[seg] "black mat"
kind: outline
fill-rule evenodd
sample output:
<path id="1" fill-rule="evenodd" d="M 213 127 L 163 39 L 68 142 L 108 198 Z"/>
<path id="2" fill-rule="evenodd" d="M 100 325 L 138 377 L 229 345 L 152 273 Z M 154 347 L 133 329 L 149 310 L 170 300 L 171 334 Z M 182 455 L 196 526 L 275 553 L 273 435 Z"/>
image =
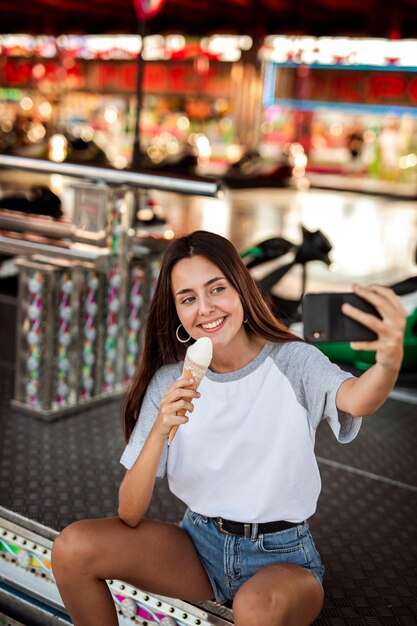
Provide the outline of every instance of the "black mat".
<path id="1" fill-rule="evenodd" d="M 316 446 L 323 482 L 318 511 L 310 522 L 316 542 L 326 566 L 326 598 L 323 611 L 315 626 L 417 625 L 417 406 L 389 399 L 378 412 L 366 420 L 358 438 L 349 445 L 338 445 L 326 423 L 319 428 Z M 13 367 L 0 367 L 0 504 L 11 510 L 58 530 L 77 519 L 115 515 L 117 507 L 117 491 L 124 471 L 118 461 L 124 445 L 117 401 L 56 422 L 46 423 L 11 410 L 8 401 L 12 393 Z M 181 516 L 184 506 L 169 493 L 166 480 L 158 481 L 148 516 L 176 522 Z"/>

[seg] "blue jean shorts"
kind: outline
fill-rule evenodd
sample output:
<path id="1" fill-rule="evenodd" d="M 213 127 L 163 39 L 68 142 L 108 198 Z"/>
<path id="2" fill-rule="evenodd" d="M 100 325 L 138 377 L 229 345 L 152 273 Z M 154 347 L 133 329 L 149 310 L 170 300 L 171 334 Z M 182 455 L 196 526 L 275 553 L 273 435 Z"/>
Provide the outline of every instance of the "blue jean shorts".
<path id="1" fill-rule="evenodd" d="M 240 587 L 264 566 L 275 563 L 290 563 L 303 567 L 316 577 L 322 587 L 324 567 L 321 563 L 319 554 L 314 544 L 307 522 L 303 522 L 291 528 L 277 532 L 257 535 L 255 524 L 252 537 L 224 534 L 218 527 L 214 520 L 187 509 L 180 525 L 191 538 L 202 562 L 212 586 L 215 599 L 219 604 L 232 600 Z"/>

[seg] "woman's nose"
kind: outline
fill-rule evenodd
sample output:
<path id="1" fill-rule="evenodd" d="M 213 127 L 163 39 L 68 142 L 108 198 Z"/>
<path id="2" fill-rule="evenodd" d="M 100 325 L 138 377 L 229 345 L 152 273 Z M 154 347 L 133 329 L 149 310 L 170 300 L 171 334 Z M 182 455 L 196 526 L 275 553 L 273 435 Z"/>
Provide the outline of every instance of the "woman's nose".
<path id="1" fill-rule="evenodd" d="M 206 316 L 211 313 L 214 309 L 215 308 L 209 298 L 204 297 L 200 299 L 199 304 L 199 311 L 200 315 Z"/>

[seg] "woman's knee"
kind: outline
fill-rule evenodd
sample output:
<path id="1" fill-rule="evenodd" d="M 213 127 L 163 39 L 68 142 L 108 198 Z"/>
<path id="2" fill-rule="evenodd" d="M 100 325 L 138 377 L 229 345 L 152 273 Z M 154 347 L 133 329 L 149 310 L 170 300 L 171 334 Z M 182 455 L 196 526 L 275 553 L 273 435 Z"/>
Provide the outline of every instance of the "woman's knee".
<path id="1" fill-rule="evenodd" d="M 90 530 L 88 521 L 74 522 L 65 528 L 56 538 L 53 543 L 51 559 L 52 568 L 55 575 L 68 571 L 73 571 L 80 570 L 85 572 L 86 568 L 91 564 L 94 556 L 94 541 L 93 536 Z"/>
<path id="2" fill-rule="evenodd" d="M 319 584 L 312 574 L 295 566 L 283 564 L 277 564 L 276 566 L 268 567 L 261 571 L 239 589 L 234 599 L 233 606 L 235 626 L 260 626 L 268 623 L 277 626 L 303 626 L 310 625 L 319 614 L 323 603 L 323 595 Z"/>
<path id="3" fill-rule="evenodd" d="M 234 599 L 233 605 L 234 621 L 236 626 L 263 626 L 268 623 L 277 626 L 285 626 L 288 609 L 288 602 L 286 601 L 285 594 L 281 594 L 275 590 L 274 594 L 267 591 L 260 591 L 256 589 L 247 589 L 241 588 L 237 593 Z"/>

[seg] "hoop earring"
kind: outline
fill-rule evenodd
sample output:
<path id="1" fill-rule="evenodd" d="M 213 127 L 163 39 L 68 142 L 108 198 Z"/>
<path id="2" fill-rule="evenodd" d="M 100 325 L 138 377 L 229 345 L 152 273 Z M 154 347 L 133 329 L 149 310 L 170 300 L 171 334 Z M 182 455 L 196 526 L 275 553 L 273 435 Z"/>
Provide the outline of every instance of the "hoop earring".
<path id="1" fill-rule="evenodd" d="M 191 339 L 191 335 L 190 337 L 189 335 L 187 339 L 181 339 L 179 335 L 180 328 L 184 326 L 181 324 L 177 327 L 176 332 L 176 336 L 177 340 L 181 343 L 186 343 Z"/>
<path id="2" fill-rule="evenodd" d="M 243 320 L 243 322 L 245 325 L 248 321 L 249 320 L 245 317 Z"/>

